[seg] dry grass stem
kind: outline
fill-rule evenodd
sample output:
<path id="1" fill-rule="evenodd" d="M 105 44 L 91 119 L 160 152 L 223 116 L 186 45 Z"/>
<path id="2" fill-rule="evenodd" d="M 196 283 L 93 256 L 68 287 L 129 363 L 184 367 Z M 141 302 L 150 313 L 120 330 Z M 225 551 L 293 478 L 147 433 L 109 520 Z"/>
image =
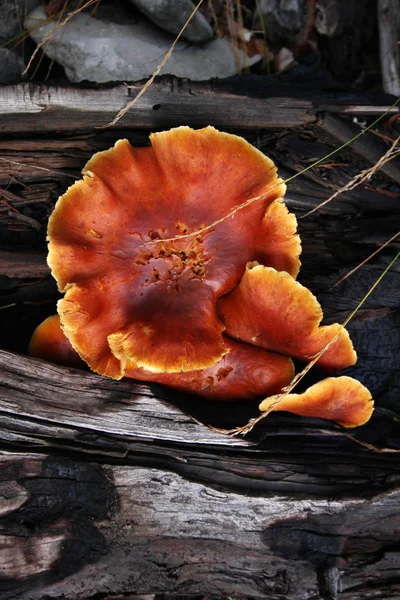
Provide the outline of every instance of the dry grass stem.
<path id="1" fill-rule="evenodd" d="M 84 5 L 80 6 L 76 9 L 69 13 L 66 18 L 62 21 L 57 23 L 56 27 L 48 34 L 45 37 L 37 46 L 30 59 L 27 66 L 22 74 L 25 75 L 28 71 L 35 57 L 38 52 L 43 46 L 47 45 L 56 32 L 61 28 L 67 23 L 77 14 L 96 2 L 98 0 L 88 0 Z"/>
<path id="2" fill-rule="evenodd" d="M 208 6 L 207 4 L 208 9 L 210 12 L 214 26 L 217 39 L 222 37 L 222 32 L 220 27 L 218 18 L 215 11 L 213 0 L 208 0 Z"/>
<path id="3" fill-rule="evenodd" d="M 263 194 L 249 198 L 248 200 L 235 207 L 225 215 L 219 219 L 213 222 L 207 226 L 189 233 L 185 234 L 178 235 L 171 238 L 163 238 L 149 241 L 144 244 L 149 245 L 154 244 L 174 241 L 203 235 L 228 219 L 233 217 L 238 211 L 242 210 L 248 206 L 261 199 L 265 198 L 266 194 L 264 192 Z M 281 185 L 281 181 L 268 190 L 269 192 Z"/>
<path id="4" fill-rule="evenodd" d="M 263 412 L 257 417 L 250 420 L 246 425 L 228 430 L 218 430 L 219 432 L 234 436 L 248 434 L 253 429 L 255 425 L 267 416 L 279 404 L 285 399 L 288 394 L 290 394 L 297 385 L 305 376 L 321 357 L 329 348 L 339 336 L 340 330 L 325 346 L 314 358 L 310 363 L 308 363 L 302 371 L 295 375 L 290 384 L 283 389 L 282 392 L 270 406 L 267 411 Z M 343 323 L 342 328 L 346 325 Z"/>
<path id="5" fill-rule="evenodd" d="M 263 61 L 263 65 L 266 69 L 267 74 L 270 75 L 271 73 L 271 67 L 270 63 L 271 57 L 271 51 L 270 51 L 268 38 L 266 26 L 262 10 L 261 11 L 260 0 L 255 0 L 257 14 L 260 21 L 261 31 L 264 39 L 265 49 Z"/>
<path id="6" fill-rule="evenodd" d="M 180 31 L 173 42 L 170 48 L 164 57 L 162 61 L 158 66 L 150 78 L 142 88 L 136 97 L 120 110 L 114 119 L 106 125 L 99 127 L 99 129 L 104 129 L 115 125 L 134 105 L 144 94 L 153 82 L 156 77 L 159 73 L 170 57 L 176 45 L 187 26 L 203 2 L 203 0 L 200 0 L 190 15 Z"/>
<path id="7" fill-rule="evenodd" d="M 237 70 L 240 72 L 241 68 L 240 58 L 238 52 L 238 50 L 234 41 L 237 37 L 235 25 L 234 10 L 233 4 L 232 0 L 225 0 L 225 9 L 226 19 L 230 37 L 232 44 L 234 52 L 234 56 Z"/>
<path id="8" fill-rule="evenodd" d="M 309 216 L 330 202 L 344 192 L 353 190 L 356 187 L 366 182 L 389 161 L 397 157 L 398 151 L 397 145 L 399 144 L 400 136 L 398 136 L 393 142 L 385 154 L 371 167 L 362 171 L 323 202 L 299 218 L 304 218 Z"/>
<path id="9" fill-rule="evenodd" d="M 323 157 L 314 162 L 283 181 L 286 184 L 313 168 L 314 168 L 333 156 L 370 130 L 397 106 L 400 102 L 400 97 L 371 124 L 346 142 Z M 203 234 L 229 218 L 233 217 L 236 212 L 245 208 L 258 200 L 265 198 L 265 193 L 250 198 L 233 209 L 223 217 L 213 222 L 206 227 L 187 234 L 178 235 L 170 238 L 149 241 L 145 244 L 154 244 L 194 237 Z M 400 138 L 400 135 L 393 143 L 391 147 L 385 155 L 372 167 L 365 172 L 373 171 L 370 175 L 366 176 L 366 180 L 387 161 L 397 157 L 397 150 L 395 147 Z M 331 197 L 301 217 L 302 218 L 311 214 L 326 204 L 332 199 L 343 191 L 348 188 L 346 186 L 338 191 Z M 281 181 L 267 191 L 270 192 L 282 183 Z M 389 159 L 386 158 L 389 152 L 392 152 Z M 358 178 L 364 173 L 364 171 L 356 176 Z M 353 180 L 346 185 L 350 185 L 355 181 Z M 145 92 L 143 88 L 141 94 Z"/>
<path id="10" fill-rule="evenodd" d="M 335 287 L 341 283 L 350 276 L 363 266 L 383 249 L 386 247 L 398 237 L 400 236 L 400 231 L 393 236 L 383 244 L 375 251 L 371 254 L 358 265 L 351 270 L 338 281 L 327 290 L 330 291 Z"/>
<path id="11" fill-rule="evenodd" d="M 378 453 L 400 453 L 400 449 L 384 448 L 379 448 L 373 445 L 363 441 L 359 440 L 350 434 L 343 433 L 343 435 L 354 442 L 371 451 Z"/>
<path id="12" fill-rule="evenodd" d="M 36 75 L 39 68 L 45 55 L 45 52 L 48 46 L 49 40 L 45 45 L 44 49 L 42 49 L 42 54 L 31 76 L 32 80 Z M 64 0 L 64 3 L 62 8 L 57 18 L 57 21 L 56 28 L 58 27 L 63 16 L 67 8 L 69 0 Z M 54 60 L 51 60 L 45 79 L 45 81 L 47 80 L 50 75 L 52 67 L 54 63 Z M 31 57 L 31 61 L 32 59 L 34 57 Z"/>

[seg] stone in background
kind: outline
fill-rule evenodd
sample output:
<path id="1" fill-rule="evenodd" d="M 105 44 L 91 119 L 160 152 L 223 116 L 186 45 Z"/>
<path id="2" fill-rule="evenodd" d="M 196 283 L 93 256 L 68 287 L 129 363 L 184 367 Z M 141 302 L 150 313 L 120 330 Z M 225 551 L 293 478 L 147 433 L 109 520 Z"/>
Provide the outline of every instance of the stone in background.
<path id="1" fill-rule="evenodd" d="M 72 83 L 85 81 L 99 83 L 122 81 L 137 81 L 151 76 L 170 48 L 174 38 L 153 25 L 146 17 L 129 22 L 131 16 L 127 13 L 122 23 L 120 14 L 114 20 L 101 16 L 101 12 L 93 18 L 88 12 L 81 12 L 75 16 L 65 25 L 57 31 L 45 46 L 45 53 L 64 67 L 66 75 Z M 180 41 L 176 45 L 174 51 L 161 72 L 193 80 L 204 80 L 227 77 L 238 73 L 241 69 L 258 61 L 260 56 L 247 58 L 243 52 L 235 48 L 228 39 L 215 39 L 199 46 Z M 26 18 L 25 25 L 31 32 L 31 36 L 37 43 L 41 41 L 51 32 L 55 30 L 56 25 L 53 21 L 45 23 L 46 17 L 43 7 L 39 6 Z"/>
<path id="2" fill-rule="evenodd" d="M 133 4 L 155 24 L 166 31 L 176 35 L 178 34 L 195 8 L 196 4 L 190 0 L 130 0 Z M 181 37 L 192 42 L 203 42 L 213 38 L 213 29 L 201 11 L 197 10 Z"/>
<path id="3" fill-rule="evenodd" d="M 26 15 L 40 3 L 40 0 L 0 0 L 0 47 L 0 84 L 7 84 L 20 82 L 22 78 L 21 74 L 25 67 L 25 64 L 22 58 L 22 45 L 17 44 L 16 38 L 23 32 Z"/>
<path id="4" fill-rule="evenodd" d="M 25 64 L 21 57 L 6 48 L 0 48 L 0 84 L 7 84 L 18 83 L 22 78 L 21 74 L 25 68 Z"/>
<path id="5" fill-rule="evenodd" d="M 275 38 L 282 38 L 287 42 L 294 39 L 296 34 L 304 24 L 306 12 L 305 7 L 305 0 L 258 0 L 259 9 L 262 14 L 266 29 L 267 37 L 272 36 Z"/>

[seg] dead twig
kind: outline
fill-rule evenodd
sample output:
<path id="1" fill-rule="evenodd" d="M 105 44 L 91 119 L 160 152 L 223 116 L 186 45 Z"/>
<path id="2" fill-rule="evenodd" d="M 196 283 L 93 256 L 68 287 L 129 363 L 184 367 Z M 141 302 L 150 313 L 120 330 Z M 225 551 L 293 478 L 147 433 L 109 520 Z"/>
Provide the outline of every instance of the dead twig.
<path id="1" fill-rule="evenodd" d="M 28 164 L 22 163 L 12 160 L 8 158 L 0 157 L 0 160 L 18 166 L 18 171 L 23 167 L 36 169 L 47 172 L 53 174 L 62 175 L 69 178 L 76 180 L 80 179 L 80 177 L 77 177 L 65 172 L 47 168 L 33 164 Z"/>
<path id="2" fill-rule="evenodd" d="M 358 186 L 370 180 L 371 177 L 387 163 L 398 156 L 399 151 L 397 147 L 400 140 L 400 135 L 393 142 L 387 151 L 374 165 L 369 168 L 364 170 L 359 173 L 347 183 L 338 190 L 327 199 L 299 218 L 304 218 L 309 216 L 333 200 L 338 196 L 344 192 L 352 190 Z"/>

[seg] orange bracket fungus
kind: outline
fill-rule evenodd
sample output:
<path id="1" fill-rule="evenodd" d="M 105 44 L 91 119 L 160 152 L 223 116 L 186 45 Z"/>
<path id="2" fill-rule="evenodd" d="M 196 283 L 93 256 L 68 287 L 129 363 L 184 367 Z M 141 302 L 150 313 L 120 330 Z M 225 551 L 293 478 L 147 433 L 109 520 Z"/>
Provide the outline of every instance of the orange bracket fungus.
<path id="1" fill-rule="evenodd" d="M 95 372 L 116 379 L 127 377 L 161 383 L 177 389 L 216 399 L 239 399 L 272 397 L 290 383 L 294 375 L 291 356 L 307 362 L 335 338 L 317 364 L 330 372 L 354 364 L 357 358 L 346 330 L 339 325 L 320 326 L 322 310 L 313 294 L 295 280 L 299 270 L 301 246 L 295 216 L 289 212 L 283 201 L 285 187 L 272 161 L 240 137 L 207 127 L 200 130 L 182 127 L 150 135 L 151 147 L 133 148 L 126 139 L 118 141 L 112 149 L 95 154 L 84 168 L 83 179 L 72 185 L 58 201 L 48 225 L 49 265 L 63 295 L 57 306 L 62 330 L 79 356 Z M 341 387 L 342 378 L 324 380 L 301 395 L 287 395 L 280 408 L 289 411 L 297 401 L 302 408 L 300 414 L 310 414 L 304 406 L 340 423 L 356 425 L 367 420 L 372 404 L 369 392 L 358 382 Z"/>

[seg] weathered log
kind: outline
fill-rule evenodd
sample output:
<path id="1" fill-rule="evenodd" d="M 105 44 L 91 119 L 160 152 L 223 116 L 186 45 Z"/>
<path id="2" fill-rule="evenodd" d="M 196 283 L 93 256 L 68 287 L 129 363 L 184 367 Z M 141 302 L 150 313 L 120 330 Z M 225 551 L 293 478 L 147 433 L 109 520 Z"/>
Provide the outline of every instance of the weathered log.
<path id="1" fill-rule="evenodd" d="M 318 597 L 335 598 L 331 573 L 340 574 L 341 598 L 364 598 L 379 580 L 380 590 L 375 598 L 395 598 L 398 591 L 397 571 L 399 556 L 397 541 L 399 454 L 371 452 L 348 438 L 345 432 L 331 426 L 322 430 L 317 422 L 278 417 L 265 421 L 252 440 L 230 439 L 201 426 L 188 415 L 230 425 L 250 414 L 239 405 L 208 404 L 163 393 L 157 386 L 115 381 L 1 351 L 2 388 L 0 446 L 9 449 L 0 454 L 0 599 L 58 598 L 105 598 L 113 592 L 204 594 L 214 597 L 297 599 Z M 11 447 L 26 448 L 27 454 L 10 453 Z"/>
<path id="2" fill-rule="evenodd" d="M 43 253 L 35 252 L 25 252 L 21 253 L 0 251 L 0 275 L 6 276 L 10 278 L 21 279 L 30 279 L 48 276 L 49 272 L 49 268 L 46 263 L 45 255 Z"/>
<path id="3" fill-rule="evenodd" d="M 394 529 L 398 516 L 399 491 L 378 495 L 372 500 L 330 500 L 306 497 L 244 495 L 194 482 L 165 469 L 84 462 L 47 455 L 3 453 L 0 457 L 2 501 L 0 523 L 0 598 L 5 599 L 38 600 L 42 598 L 105 598 L 129 592 L 167 592 L 191 597 L 200 595 L 210 597 L 293 599 L 335 598 L 339 579 L 342 599 L 367 598 L 397 598 L 400 589 L 398 577 L 398 536 Z"/>
<path id="4" fill-rule="evenodd" d="M 237 449 L 247 451 L 235 467 L 235 452 L 231 457 L 232 467 L 225 466 L 222 470 L 227 470 L 226 480 L 221 474 L 214 481 L 231 486 L 239 485 L 248 490 L 281 491 L 307 491 L 335 496 L 341 493 L 357 496 L 363 488 L 390 489 L 393 471 L 399 463 L 396 455 L 369 452 L 347 437 L 347 432 L 331 423 L 315 419 L 302 419 L 287 415 L 274 415 L 265 420 L 245 439 L 223 435 L 207 427 L 199 425 L 198 421 L 217 427 L 230 427 L 246 422 L 250 417 L 258 414 L 256 406 L 246 403 L 217 403 L 177 394 L 159 386 L 136 382 L 132 380 L 115 381 L 90 373 L 65 368 L 26 356 L 0 351 L 0 366 L 2 377 L 0 408 L 2 427 L 0 431 L 0 445 L 12 444 L 42 450 L 44 446 L 73 450 L 85 454 L 97 454 L 136 461 L 141 454 L 151 453 L 156 464 L 174 458 L 178 461 L 172 469 L 196 477 L 196 451 L 203 453 L 203 460 L 211 450 L 210 458 L 219 447 L 225 454 Z M 281 469 L 292 471 L 292 479 L 270 478 L 269 470 L 245 473 L 246 456 L 249 456 L 249 468 L 253 460 L 272 454 L 293 467 Z M 392 412 L 379 410 L 371 425 L 361 430 L 365 438 L 380 443 L 388 440 L 388 428 L 379 439 L 379 429 L 390 421 Z M 309 465 L 309 471 L 303 471 L 316 445 L 320 448 L 319 460 L 336 461 L 334 478 L 319 465 Z M 358 464 L 349 468 L 348 459 L 349 452 Z M 184 457 L 188 452 L 195 465 L 193 469 Z M 176 445 L 171 452 L 165 449 L 166 444 Z M 300 458 L 295 451 L 301 449 L 306 454 Z M 394 421 L 393 436 L 399 427 Z M 341 459 L 342 451 L 348 455 Z M 216 463 L 213 468 L 218 471 Z"/>
<path id="5" fill-rule="evenodd" d="M 314 95 L 304 93 L 288 95 L 286 88 L 269 91 L 262 98 L 225 91 L 220 87 L 178 81 L 174 78 L 166 77 L 153 84 L 119 123 L 119 127 L 162 129 L 184 124 L 200 127 L 212 123 L 217 127 L 241 129 L 296 127 L 316 122 L 318 112 L 327 111 L 355 115 L 380 114 L 391 107 L 390 96 L 381 96 L 381 103 L 373 102 L 365 95 L 335 93 Z M 4 87 L 0 96 L 1 132 L 8 133 L 55 131 L 83 131 L 104 126 L 111 122 L 120 110 L 136 97 L 142 86 L 139 82 L 133 86 L 121 86 L 108 89 L 78 89 L 26 84 Z M 233 104 L 240 105 L 240 110 L 231 110 Z"/>
<path id="6" fill-rule="evenodd" d="M 327 115 L 319 121 L 318 126 L 338 140 L 340 144 L 348 142 L 360 133 L 360 129 L 356 126 L 350 123 L 345 123 L 331 115 Z M 387 149 L 383 141 L 374 139 L 372 144 L 372 134 L 368 132 L 350 144 L 350 148 L 352 148 L 367 160 L 372 165 L 376 164 L 385 153 Z M 398 184 L 400 183 L 400 165 L 399 161 L 395 162 L 392 161 L 383 165 L 381 171 L 387 175 Z"/>
<path id="7" fill-rule="evenodd" d="M 199 425 L 198 421 L 228 426 L 246 421 L 255 410 L 241 405 L 213 404 L 169 393 L 160 388 L 130 381 L 116 382 L 91 374 L 51 365 L 43 361 L 1 351 L 0 355 L 1 399 L 0 462 L 0 599 L 69 598 L 106 598 L 108 594 L 157 592 L 218 597 L 295 599 L 336 598 L 335 580 L 340 578 L 341 598 L 366 598 L 373 588 L 377 599 L 396 598 L 399 551 L 397 543 L 399 453 L 375 453 L 349 439 L 346 432 L 326 423 L 274 415 L 261 425 L 248 440 L 229 438 Z M 373 437 L 384 426 L 383 438 L 391 444 L 397 432 L 387 430 L 393 414 L 379 411 L 369 426 Z M 11 448 L 26 449 L 30 454 L 13 453 Z"/>
<path id="8" fill-rule="evenodd" d="M 338 93 L 283 96 L 282 89 L 239 90 L 233 82 L 212 86 L 181 84 L 166 77 L 152 87 L 115 130 L 99 130 L 137 91 L 123 86 L 108 90 L 76 90 L 23 85 L 1 89 L 0 192 L 0 316 L 1 322 L 0 385 L 0 600 L 62 598 L 68 600 L 129 598 L 142 592 L 214 597 L 292 599 L 388 599 L 400 596 L 398 531 L 399 453 L 373 451 L 349 438 L 347 431 L 326 422 L 280 414 L 269 415 L 246 439 L 227 437 L 199 423 L 225 428 L 243 424 L 258 413 L 255 405 L 204 402 L 160 387 L 127 380 L 117 382 L 89 373 L 67 369 L 25 356 L 29 336 L 42 317 L 54 312 L 57 293 L 46 264 L 45 235 L 47 218 L 56 199 L 76 178 L 92 153 L 109 147 L 121 136 L 140 146 L 147 143 L 148 130 L 183 124 L 210 125 L 237 130 L 275 159 L 284 178 L 332 150 L 317 123 L 324 111 L 340 116 L 381 114 L 391 103 L 390 99 Z M 395 254 L 392 245 L 337 288 L 328 288 L 398 231 L 399 201 L 391 182 L 347 193 L 305 219 L 301 218 L 352 177 L 356 168 L 365 168 L 351 153 L 336 158 L 338 167 L 323 164 L 290 182 L 286 203 L 298 215 L 303 251 L 300 279 L 320 298 L 327 322 L 344 321 Z M 369 424 L 355 433 L 360 442 L 399 450 L 398 404 L 400 380 L 397 358 L 400 344 L 400 314 L 398 310 L 399 268 L 396 264 L 349 325 L 359 356 L 358 364 L 348 372 L 370 386 L 378 408 Z M 40 223 L 39 230 L 22 219 L 17 214 Z"/>
<path id="9" fill-rule="evenodd" d="M 378 0 L 377 6 L 379 30 L 380 62 L 382 73 L 382 83 L 384 90 L 399 97 L 400 93 L 400 54 L 398 46 L 398 41 L 400 30 L 400 19 L 397 6 L 395 0 Z"/>

